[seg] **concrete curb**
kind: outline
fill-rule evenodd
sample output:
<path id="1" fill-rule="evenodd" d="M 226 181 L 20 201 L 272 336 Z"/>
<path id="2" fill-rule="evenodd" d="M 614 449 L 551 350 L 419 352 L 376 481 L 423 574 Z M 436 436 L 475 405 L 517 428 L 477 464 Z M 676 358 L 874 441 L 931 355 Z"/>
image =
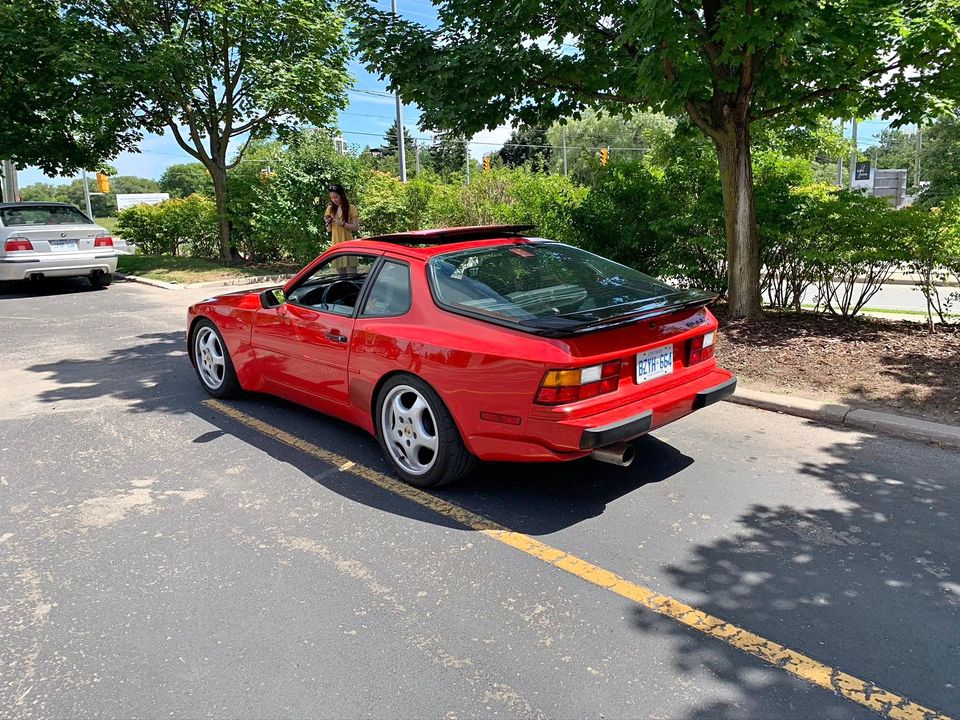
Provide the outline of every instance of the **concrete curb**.
<path id="1" fill-rule="evenodd" d="M 143 284 L 164 289 L 180 289 L 184 286 L 151 279 L 138 277 L 133 275 L 125 275 L 121 273 L 115 273 L 115 277 L 119 280 Z"/>
<path id="2" fill-rule="evenodd" d="M 856 408 L 846 405 L 828 403 L 797 397 L 764 392 L 738 386 L 735 394 L 725 399 L 734 403 L 806 418 L 829 424 L 871 431 L 916 441 L 935 444 L 949 448 L 960 449 L 960 427 L 927 421 L 894 414 Z"/>
<path id="3" fill-rule="evenodd" d="M 293 277 L 293 275 L 278 275 L 247 277 L 187 284 L 168 283 L 163 281 L 116 273 L 116 277 L 121 280 L 139 283 L 163 289 L 197 289 L 256 285 L 277 282 L 283 282 Z"/>

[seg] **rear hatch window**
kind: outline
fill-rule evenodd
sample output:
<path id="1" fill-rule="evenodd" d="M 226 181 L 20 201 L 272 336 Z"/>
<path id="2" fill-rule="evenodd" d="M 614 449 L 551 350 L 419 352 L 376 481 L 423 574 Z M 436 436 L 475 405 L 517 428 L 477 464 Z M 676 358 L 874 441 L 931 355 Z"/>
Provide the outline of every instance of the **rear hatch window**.
<path id="1" fill-rule="evenodd" d="M 696 290 L 679 290 L 643 273 L 574 247 L 552 242 L 526 242 L 437 255 L 430 263 L 430 280 L 436 299 L 440 305 L 457 312 L 541 334 L 564 335 L 607 327 L 641 317 L 657 315 L 710 302 L 716 295 Z"/>

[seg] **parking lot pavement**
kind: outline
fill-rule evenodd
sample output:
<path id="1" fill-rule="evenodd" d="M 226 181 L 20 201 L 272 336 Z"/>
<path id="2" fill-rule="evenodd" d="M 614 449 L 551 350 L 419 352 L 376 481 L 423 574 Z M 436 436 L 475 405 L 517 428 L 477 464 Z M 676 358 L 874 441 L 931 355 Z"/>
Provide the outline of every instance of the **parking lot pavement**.
<path id="1" fill-rule="evenodd" d="M 374 717 L 872 717 L 873 712 L 714 638 L 560 568 L 390 489 L 376 442 L 359 430 L 281 401 L 255 395 L 220 405 L 207 403 L 184 353 L 185 306 L 207 294 L 120 283 L 98 293 L 72 281 L 0 297 L 3 379 L 0 389 L 0 656 L 0 704 L 11 717 L 117 716 Z M 628 470 L 586 462 L 562 466 L 490 465 L 434 497 L 509 530 L 618 575 L 632 587 L 649 588 L 821 663 L 839 691 L 843 672 L 942 713 L 960 715 L 960 621 L 958 453 L 721 403 L 640 441 L 637 462 Z"/>

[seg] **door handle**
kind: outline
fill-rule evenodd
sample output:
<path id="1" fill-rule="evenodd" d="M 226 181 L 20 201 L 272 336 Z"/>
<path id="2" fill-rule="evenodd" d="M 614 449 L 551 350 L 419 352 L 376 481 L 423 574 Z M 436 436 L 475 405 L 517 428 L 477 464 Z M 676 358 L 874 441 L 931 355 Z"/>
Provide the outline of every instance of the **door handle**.
<path id="1" fill-rule="evenodd" d="M 339 330 L 334 329 L 326 333 L 325 332 L 325 336 L 332 341 L 341 343 L 345 343 L 348 341 L 348 337 L 340 334 Z"/>

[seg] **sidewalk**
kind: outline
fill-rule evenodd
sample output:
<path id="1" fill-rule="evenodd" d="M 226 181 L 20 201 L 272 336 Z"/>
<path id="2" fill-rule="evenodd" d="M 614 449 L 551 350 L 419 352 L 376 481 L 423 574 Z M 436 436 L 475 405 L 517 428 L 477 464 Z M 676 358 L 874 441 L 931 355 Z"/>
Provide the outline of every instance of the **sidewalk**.
<path id="1" fill-rule="evenodd" d="M 920 442 L 936 444 L 948 448 L 960 449 L 960 427 L 889 413 L 856 408 L 848 405 L 822 402 L 795 396 L 764 392 L 741 386 L 727 401 L 756 408 L 802 417 L 828 424 L 876 432 Z"/>

